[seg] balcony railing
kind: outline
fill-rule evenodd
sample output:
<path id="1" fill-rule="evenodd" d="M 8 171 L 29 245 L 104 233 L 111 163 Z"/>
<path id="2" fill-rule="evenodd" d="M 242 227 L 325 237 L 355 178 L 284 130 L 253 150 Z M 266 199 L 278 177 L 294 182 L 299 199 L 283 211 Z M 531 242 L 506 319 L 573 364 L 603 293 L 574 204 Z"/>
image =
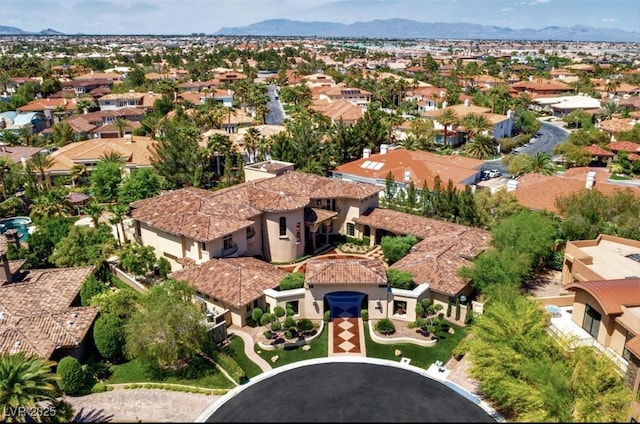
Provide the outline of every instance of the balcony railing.
<path id="1" fill-rule="evenodd" d="M 223 249 L 222 253 L 222 257 L 232 257 L 237 256 L 238 248 L 237 244 L 234 244 L 234 245 L 226 249 Z"/>

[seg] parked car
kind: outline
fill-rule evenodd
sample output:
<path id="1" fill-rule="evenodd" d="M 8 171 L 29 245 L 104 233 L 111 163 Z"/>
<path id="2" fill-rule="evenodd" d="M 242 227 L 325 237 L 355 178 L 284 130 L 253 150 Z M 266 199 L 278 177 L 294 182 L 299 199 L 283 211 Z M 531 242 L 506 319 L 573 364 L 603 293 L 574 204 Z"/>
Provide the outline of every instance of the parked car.
<path id="1" fill-rule="evenodd" d="M 490 169 L 488 172 L 489 179 L 490 178 L 494 178 L 499 177 L 501 176 L 501 172 L 497 169 Z"/>

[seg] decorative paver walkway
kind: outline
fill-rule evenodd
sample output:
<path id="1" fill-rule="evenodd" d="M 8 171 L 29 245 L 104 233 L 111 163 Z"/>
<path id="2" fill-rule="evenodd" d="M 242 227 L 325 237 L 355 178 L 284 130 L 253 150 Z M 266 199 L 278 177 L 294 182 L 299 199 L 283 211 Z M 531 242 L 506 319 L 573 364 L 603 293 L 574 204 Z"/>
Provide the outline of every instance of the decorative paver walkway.
<path id="1" fill-rule="evenodd" d="M 366 356 L 366 350 L 363 335 L 363 323 L 361 318 L 349 317 L 335 317 L 329 327 L 329 356 L 342 355 L 353 355 Z"/>

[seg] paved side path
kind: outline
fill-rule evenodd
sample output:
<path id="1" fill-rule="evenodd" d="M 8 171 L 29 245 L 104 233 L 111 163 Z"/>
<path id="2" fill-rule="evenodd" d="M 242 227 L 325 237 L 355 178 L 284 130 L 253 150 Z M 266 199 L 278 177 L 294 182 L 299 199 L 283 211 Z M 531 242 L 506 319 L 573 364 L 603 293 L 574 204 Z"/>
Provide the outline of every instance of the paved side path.
<path id="1" fill-rule="evenodd" d="M 255 343 L 251 335 L 236 326 L 231 326 L 229 329 L 230 332 L 242 338 L 244 343 L 244 347 L 245 353 L 248 358 L 255 363 L 264 371 L 268 371 L 272 369 L 272 366 L 254 351 L 254 345 Z"/>
<path id="2" fill-rule="evenodd" d="M 216 395 L 207 395 L 155 389 L 129 389 L 125 390 L 116 390 L 76 397 L 67 395 L 64 399 L 71 404 L 75 411 L 73 422 L 194 422 L 197 417 L 220 397 Z"/>

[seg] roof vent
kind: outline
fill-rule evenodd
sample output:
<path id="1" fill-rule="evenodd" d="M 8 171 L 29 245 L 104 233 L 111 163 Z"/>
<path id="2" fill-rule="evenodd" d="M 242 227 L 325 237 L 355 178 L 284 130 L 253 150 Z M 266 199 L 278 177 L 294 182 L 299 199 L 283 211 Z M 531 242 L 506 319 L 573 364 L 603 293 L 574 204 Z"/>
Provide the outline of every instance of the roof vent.
<path id="1" fill-rule="evenodd" d="M 70 321 L 67 321 L 67 325 L 70 326 L 72 326 L 74 322 L 72 320 L 68 320 Z"/>

